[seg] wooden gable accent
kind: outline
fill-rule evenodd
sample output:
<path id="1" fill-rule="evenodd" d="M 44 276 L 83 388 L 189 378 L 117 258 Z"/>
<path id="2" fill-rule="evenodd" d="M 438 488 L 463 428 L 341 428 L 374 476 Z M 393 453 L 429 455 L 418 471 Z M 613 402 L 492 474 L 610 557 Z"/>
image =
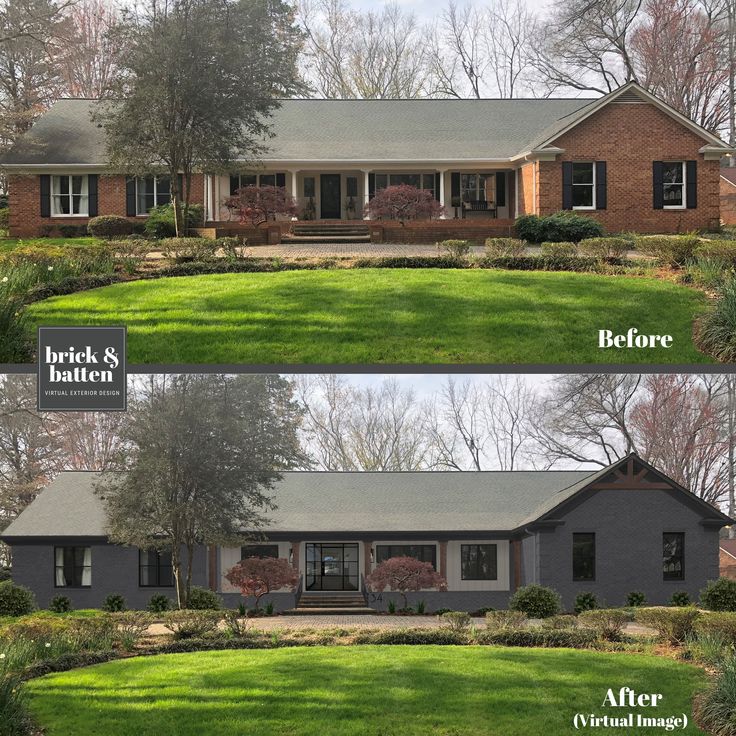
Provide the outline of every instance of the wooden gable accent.
<path id="1" fill-rule="evenodd" d="M 673 489 L 673 485 L 657 473 L 653 471 L 634 457 L 630 457 L 611 472 L 590 486 L 591 489 L 599 490 L 610 489 L 644 490 L 649 489 L 665 490 Z"/>

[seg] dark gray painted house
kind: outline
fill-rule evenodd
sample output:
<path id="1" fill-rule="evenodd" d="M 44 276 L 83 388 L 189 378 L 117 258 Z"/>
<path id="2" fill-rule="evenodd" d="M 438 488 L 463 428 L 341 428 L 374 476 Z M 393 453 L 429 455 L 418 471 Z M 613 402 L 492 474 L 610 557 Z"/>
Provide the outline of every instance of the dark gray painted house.
<path id="1" fill-rule="evenodd" d="M 202 547 L 195 552 L 194 583 L 218 591 L 228 606 L 235 606 L 242 598 L 223 576 L 244 555 L 287 557 L 299 571 L 301 595 L 330 597 L 365 592 L 369 605 L 382 610 L 396 593 L 376 595 L 364 591 L 363 579 L 384 558 L 405 554 L 431 562 L 447 580 L 447 592 L 428 590 L 411 596 L 427 603 L 427 611 L 442 607 L 470 610 L 488 606 L 505 608 L 515 588 L 533 582 L 556 588 L 568 610 L 580 591 L 593 591 L 602 603 L 622 606 L 629 591 L 642 590 L 651 604 L 667 603 L 675 591 L 687 591 L 693 599 L 706 582 L 719 576 L 719 531 L 730 519 L 633 455 L 600 471 L 438 472 L 373 473 L 287 472 L 273 493 L 278 509 L 272 513 L 266 539 L 239 547 Z M 60 474 L 5 531 L 1 538 L 12 547 L 14 581 L 32 588 L 42 607 L 58 594 L 68 595 L 75 607 L 98 607 L 109 593 L 122 593 L 130 607 L 144 607 L 153 593 L 173 594 L 170 560 L 166 555 L 111 544 L 107 542 L 104 504 L 94 493 L 95 473 L 69 472 Z M 270 595 L 278 610 L 294 607 L 295 594 L 286 591 Z"/>

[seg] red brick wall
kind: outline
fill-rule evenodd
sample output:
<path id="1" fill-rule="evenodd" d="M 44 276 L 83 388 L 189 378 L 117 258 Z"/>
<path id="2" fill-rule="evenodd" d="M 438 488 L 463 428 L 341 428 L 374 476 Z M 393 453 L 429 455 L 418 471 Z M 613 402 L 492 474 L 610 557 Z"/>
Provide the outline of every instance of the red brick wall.
<path id="1" fill-rule="evenodd" d="M 86 217 L 55 217 L 45 218 L 40 216 L 40 182 L 39 175 L 10 175 L 9 181 L 10 235 L 14 237 L 35 237 L 41 235 L 44 226 L 57 226 L 62 224 L 83 225 L 89 221 Z M 126 216 L 126 177 L 117 175 L 100 175 L 98 182 L 98 215 L 112 214 Z M 191 202 L 204 203 L 204 175 L 193 175 Z M 130 218 L 137 220 L 144 218 Z"/>
<path id="2" fill-rule="evenodd" d="M 521 167 L 519 171 L 520 184 L 519 188 L 518 207 L 518 215 L 535 214 L 535 170 L 537 167 L 537 162 L 532 162 Z"/>
<path id="3" fill-rule="evenodd" d="M 588 161 L 603 160 L 607 162 L 607 209 L 580 213 L 598 218 L 609 232 L 626 231 L 653 232 L 681 232 L 715 226 L 720 216 L 719 175 L 719 161 L 705 161 L 699 150 L 706 142 L 650 103 L 634 104 L 611 103 L 557 139 L 552 143 L 565 151 L 555 162 L 539 162 L 538 190 L 541 216 L 561 210 L 562 204 L 562 161 Z M 656 160 L 696 160 L 698 164 L 698 205 L 695 209 L 673 210 L 655 210 L 652 205 L 652 163 Z"/>
<path id="4" fill-rule="evenodd" d="M 723 224 L 728 225 L 732 225 L 736 224 L 736 186 L 722 177 L 720 177 L 719 185 L 720 195 L 720 214 Z"/>
<path id="5" fill-rule="evenodd" d="M 732 556 L 728 554 L 721 549 L 719 552 L 720 572 L 720 576 L 736 580 L 736 559 Z"/>
<path id="6" fill-rule="evenodd" d="M 483 220 L 476 220 L 451 219 L 445 220 L 407 222 L 402 226 L 400 222 L 386 221 L 372 221 L 368 223 L 372 231 L 380 229 L 381 233 L 374 238 L 372 233 L 372 242 L 418 244 L 430 244 L 447 239 L 465 239 L 481 244 L 489 237 L 508 237 L 512 234 L 513 220 L 495 219 L 490 218 Z"/>

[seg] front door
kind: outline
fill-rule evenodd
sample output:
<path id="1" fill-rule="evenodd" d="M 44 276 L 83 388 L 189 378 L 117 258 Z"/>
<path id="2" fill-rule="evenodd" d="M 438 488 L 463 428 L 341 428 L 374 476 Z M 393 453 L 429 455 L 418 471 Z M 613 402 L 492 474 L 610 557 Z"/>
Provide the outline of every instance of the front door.
<path id="1" fill-rule="evenodd" d="M 341 219 L 341 179 L 340 174 L 322 174 L 320 177 L 320 185 L 321 219 Z"/>
<path id="2" fill-rule="evenodd" d="M 359 556 L 357 543 L 306 543 L 306 589 L 315 591 L 357 591 L 359 587 Z"/>

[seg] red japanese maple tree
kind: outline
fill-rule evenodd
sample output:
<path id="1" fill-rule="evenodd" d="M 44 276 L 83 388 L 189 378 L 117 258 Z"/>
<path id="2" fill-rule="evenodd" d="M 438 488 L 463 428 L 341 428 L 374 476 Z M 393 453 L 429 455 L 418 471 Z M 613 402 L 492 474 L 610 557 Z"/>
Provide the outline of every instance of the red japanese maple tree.
<path id="1" fill-rule="evenodd" d="M 444 591 L 447 587 L 446 578 L 435 571 L 431 563 L 418 560 L 412 557 L 403 556 L 390 558 L 378 564 L 371 574 L 366 577 L 365 582 L 370 590 L 381 592 L 388 588 L 401 593 L 404 601 L 404 608 L 408 608 L 407 593 L 429 588 L 437 588 Z"/>
<path id="2" fill-rule="evenodd" d="M 242 560 L 230 569 L 225 575 L 226 579 L 241 590 L 243 597 L 255 596 L 255 606 L 258 610 L 260 598 L 267 593 L 285 588 L 294 588 L 298 580 L 298 572 L 286 559 L 266 557 L 250 557 Z"/>
<path id="3" fill-rule="evenodd" d="M 388 219 L 401 221 L 402 226 L 407 219 L 429 219 L 439 217 L 444 211 L 442 205 L 436 200 L 432 191 L 418 188 L 407 184 L 389 186 L 379 190 L 365 207 L 364 213 L 374 219 Z"/>
<path id="4" fill-rule="evenodd" d="M 297 208 L 294 199 L 289 195 L 284 187 L 272 186 L 247 186 L 237 190 L 235 194 L 225 200 L 224 206 L 243 223 L 247 222 L 255 226 L 274 218 L 278 215 L 297 216 Z"/>

